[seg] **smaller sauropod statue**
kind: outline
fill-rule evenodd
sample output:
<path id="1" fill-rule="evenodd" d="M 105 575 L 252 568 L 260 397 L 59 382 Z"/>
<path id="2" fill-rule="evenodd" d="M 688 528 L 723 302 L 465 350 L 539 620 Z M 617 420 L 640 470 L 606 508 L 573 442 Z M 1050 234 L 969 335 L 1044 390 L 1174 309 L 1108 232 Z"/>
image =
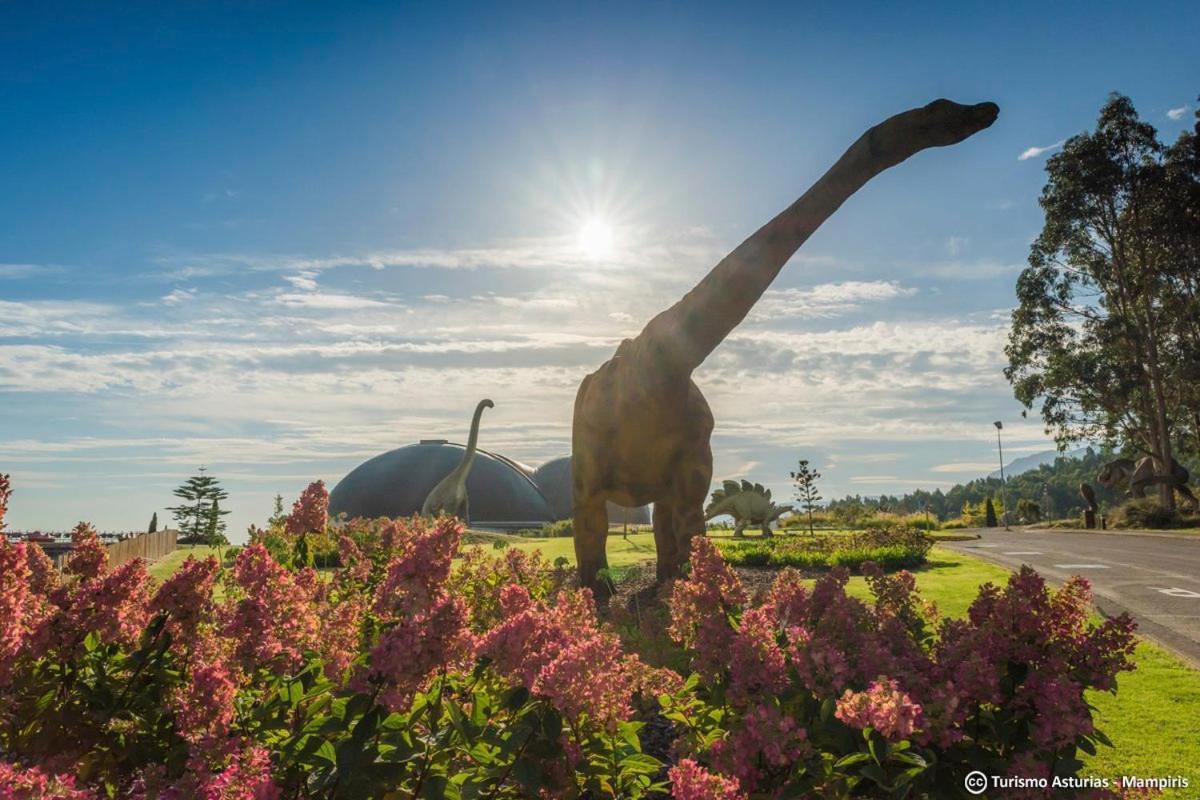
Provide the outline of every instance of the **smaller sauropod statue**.
<path id="1" fill-rule="evenodd" d="M 441 513 L 446 513 L 461 519 L 465 524 L 470 524 L 468 495 L 466 485 L 476 454 L 479 428 L 482 414 L 485 408 L 495 408 L 491 399 L 483 399 L 477 404 L 472 420 L 468 442 L 460 463 L 430 491 L 422 505 L 421 516 L 435 516 Z"/>

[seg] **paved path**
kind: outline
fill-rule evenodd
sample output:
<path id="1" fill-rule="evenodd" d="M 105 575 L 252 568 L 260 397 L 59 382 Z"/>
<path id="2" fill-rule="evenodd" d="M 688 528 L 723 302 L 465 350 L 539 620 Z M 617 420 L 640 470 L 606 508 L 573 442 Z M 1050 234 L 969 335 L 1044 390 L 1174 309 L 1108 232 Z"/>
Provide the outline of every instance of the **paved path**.
<path id="1" fill-rule="evenodd" d="M 1000 528 L 971 531 L 982 535 L 980 540 L 940 543 L 944 546 L 1013 568 L 1028 564 L 1052 580 L 1061 581 L 1076 573 L 1091 581 L 1098 609 L 1111 616 L 1127 610 L 1138 622 L 1139 632 L 1156 640 L 1200 667 L 1200 536 L 1178 536 L 1046 531 L 1006 531 Z"/>

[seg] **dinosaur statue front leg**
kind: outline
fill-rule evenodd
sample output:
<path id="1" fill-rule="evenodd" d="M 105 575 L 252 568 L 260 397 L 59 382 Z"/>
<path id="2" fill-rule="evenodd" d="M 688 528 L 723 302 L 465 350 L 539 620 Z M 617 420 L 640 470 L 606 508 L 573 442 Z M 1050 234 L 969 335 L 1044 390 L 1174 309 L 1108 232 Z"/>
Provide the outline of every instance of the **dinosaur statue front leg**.
<path id="1" fill-rule="evenodd" d="M 581 499 L 577 497 L 574 513 L 574 528 L 573 535 L 578 568 L 581 581 L 597 595 L 607 594 L 610 590 L 605 581 L 600 580 L 597 576 L 601 570 L 607 570 L 606 541 L 608 530 L 608 519 L 605 499 L 602 495 L 590 494 Z"/>

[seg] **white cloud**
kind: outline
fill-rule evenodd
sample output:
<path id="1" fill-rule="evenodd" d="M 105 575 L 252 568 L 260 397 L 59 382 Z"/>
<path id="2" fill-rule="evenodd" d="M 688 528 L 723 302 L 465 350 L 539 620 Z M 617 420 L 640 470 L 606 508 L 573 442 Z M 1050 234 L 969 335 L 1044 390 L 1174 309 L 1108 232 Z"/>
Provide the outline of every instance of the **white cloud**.
<path id="1" fill-rule="evenodd" d="M 957 256 L 969 247 L 970 239 L 966 237 L 951 236 L 946 240 L 945 247 L 948 254 L 953 257 Z"/>
<path id="2" fill-rule="evenodd" d="M 931 264 L 919 269 L 917 274 L 923 277 L 928 277 L 955 280 L 987 280 L 1008 275 L 1015 276 L 1023 269 L 1023 265 L 1015 263 L 1006 263 L 989 260 L 981 260 L 972 262 L 962 261 L 951 261 Z"/>
<path id="3" fill-rule="evenodd" d="M 964 475 L 970 475 L 985 474 L 996 468 L 998 462 L 994 463 L 986 462 L 954 462 L 952 463 L 940 464 L 930 468 L 930 472 L 941 473 L 948 473 Z"/>
<path id="4" fill-rule="evenodd" d="M 309 291 L 315 290 L 318 284 L 315 278 L 320 273 L 310 270 L 294 275 L 284 276 L 284 280 L 291 284 L 295 288 L 300 290 Z"/>
<path id="5" fill-rule="evenodd" d="M 1166 116 L 1172 120 L 1177 121 L 1182 119 L 1189 110 L 1189 106 L 1185 104 L 1185 105 L 1175 108 L 1170 109 L 1166 112 Z"/>
<path id="6" fill-rule="evenodd" d="M 1033 146 L 1026 149 L 1018 156 L 1018 160 L 1023 161 L 1060 148 L 1065 144 L 1065 139 L 1056 142 L 1050 145 L 1044 146 Z"/>
<path id="7" fill-rule="evenodd" d="M 171 306 L 178 305 L 187 301 L 194 299 L 197 291 L 193 288 L 184 289 L 178 288 L 173 290 L 161 298 L 161 302 L 165 305 Z"/>
<path id="8" fill-rule="evenodd" d="M 826 318 L 840 316 L 860 309 L 864 304 L 883 302 L 913 295 L 918 290 L 902 286 L 896 281 L 851 281 L 821 284 L 808 288 L 795 288 L 767 291 L 751 312 L 750 319 L 756 321 L 803 316 Z"/>

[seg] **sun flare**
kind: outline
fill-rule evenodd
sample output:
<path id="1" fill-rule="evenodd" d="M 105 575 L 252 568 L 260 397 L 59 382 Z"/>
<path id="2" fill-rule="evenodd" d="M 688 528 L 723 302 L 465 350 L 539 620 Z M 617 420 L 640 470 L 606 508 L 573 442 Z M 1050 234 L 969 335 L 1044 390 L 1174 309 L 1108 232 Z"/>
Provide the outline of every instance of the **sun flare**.
<path id="1" fill-rule="evenodd" d="M 578 234 L 578 244 L 581 251 L 589 258 L 593 260 L 600 260 L 611 256 L 614 249 L 615 239 L 614 231 L 611 225 L 603 219 L 592 218 L 583 225 Z"/>

